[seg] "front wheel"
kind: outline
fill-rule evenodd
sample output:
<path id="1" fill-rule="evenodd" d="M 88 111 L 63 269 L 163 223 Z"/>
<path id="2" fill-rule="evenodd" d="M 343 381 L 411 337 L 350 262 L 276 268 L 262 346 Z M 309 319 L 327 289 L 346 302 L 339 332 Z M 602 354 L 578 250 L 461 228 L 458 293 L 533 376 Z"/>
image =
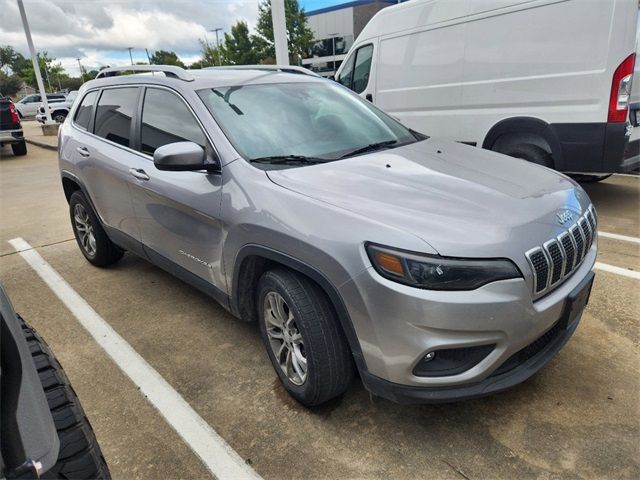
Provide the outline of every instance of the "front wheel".
<path id="1" fill-rule="evenodd" d="M 14 143 L 11 145 L 13 153 L 16 156 L 23 156 L 27 154 L 27 150 L 26 141 L 23 140 L 17 143 Z"/>
<path id="2" fill-rule="evenodd" d="M 575 180 L 580 183 L 596 183 L 607 179 L 613 175 L 611 174 L 598 175 L 576 174 L 572 174 L 571 177 Z"/>
<path id="3" fill-rule="evenodd" d="M 56 112 L 55 114 L 54 112 L 52 119 L 58 123 L 62 123 L 65 121 L 67 114 L 68 113 L 62 112 Z"/>
<path id="4" fill-rule="evenodd" d="M 270 359 L 277 374 L 288 393 L 305 406 L 319 405 L 345 392 L 354 377 L 354 365 L 350 350 L 332 307 L 327 297 L 318 286 L 305 277 L 291 271 L 278 268 L 265 273 L 260 280 L 258 288 L 258 303 L 260 331 Z"/>

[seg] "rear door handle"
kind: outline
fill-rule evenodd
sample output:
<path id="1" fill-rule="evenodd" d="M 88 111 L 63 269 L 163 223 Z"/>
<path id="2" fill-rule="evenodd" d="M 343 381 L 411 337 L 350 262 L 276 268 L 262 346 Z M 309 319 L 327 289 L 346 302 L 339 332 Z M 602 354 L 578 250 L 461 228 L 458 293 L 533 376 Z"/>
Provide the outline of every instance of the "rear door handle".
<path id="1" fill-rule="evenodd" d="M 150 178 L 143 169 L 129 168 L 129 173 L 137 179 L 139 180 L 148 181 Z"/>
<path id="2" fill-rule="evenodd" d="M 76 150 L 82 157 L 89 157 L 90 155 L 90 154 L 89 150 L 85 147 L 77 147 Z"/>

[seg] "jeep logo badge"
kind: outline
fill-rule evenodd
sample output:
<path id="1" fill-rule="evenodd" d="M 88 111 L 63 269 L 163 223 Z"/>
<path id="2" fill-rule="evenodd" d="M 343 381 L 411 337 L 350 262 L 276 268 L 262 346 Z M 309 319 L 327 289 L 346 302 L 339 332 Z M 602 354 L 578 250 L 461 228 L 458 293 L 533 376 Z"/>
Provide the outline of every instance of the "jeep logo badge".
<path id="1" fill-rule="evenodd" d="M 556 217 L 560 225 L 563 225 L 568 222 L 572 220 L 574 216 L 574 214 L 572 211 L 565 209 L 561 210 L 556 211 Z"/>

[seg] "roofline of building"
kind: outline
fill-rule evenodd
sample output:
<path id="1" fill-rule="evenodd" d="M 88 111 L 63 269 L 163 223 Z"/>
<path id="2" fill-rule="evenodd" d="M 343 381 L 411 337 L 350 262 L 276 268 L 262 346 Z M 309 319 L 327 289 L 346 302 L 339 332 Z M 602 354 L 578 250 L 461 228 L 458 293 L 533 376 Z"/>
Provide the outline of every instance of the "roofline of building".
<path id="1" fill-rule="evenodd" d="M 398 3 L 397 0 L 354 0 L 348 2 L 319 9 L 311 11 L 305 12 L 305 16 L 311 16 L 320 14 L 344 9 L 378 2 L 390 4 L 394 4 Z"/>

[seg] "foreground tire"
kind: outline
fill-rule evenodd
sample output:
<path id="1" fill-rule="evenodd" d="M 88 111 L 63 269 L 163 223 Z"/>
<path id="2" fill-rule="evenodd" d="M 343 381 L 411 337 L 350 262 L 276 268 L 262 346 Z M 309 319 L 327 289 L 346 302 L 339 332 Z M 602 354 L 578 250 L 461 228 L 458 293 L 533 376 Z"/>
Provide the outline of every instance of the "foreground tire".
<path id="1" fill-rule="evenodd" d="M 23 141 L 16 143 L 11 144 L 12 151 L 15 156 L 23 156 L 27 154 L 27 148 L 26 143 L 23 139 Z"/>
<path id="2" fill-rule="evenodd" d="M 541 148 L 530 144 L 516 144 L 503 147 L 499 152 L 510 156 L 518 158 L 540 165 L 550 168 L 554 168 L 553 160 L 550 154 L 545 151 Z"/>
<path id="3" fill-rule="evenodd" d="M 60 446 L 57 463 L 48 471 L 43 474 L 41 478 L 70 479 L 110 479 L 110 474 L 92 428 L 72 387 L 65 373 L 46 343 L 22 318 L 22 329 L 38 372 L 39 377 L 44 389 L 60 442 Z"/>
<path id="4" fill-rule="evenodd" d="M 257 299 L 261 335 L 271 361 L 282 383 L 291 396 L 305 406 L 319 405 L 345 392 L 354 378 L 354 365 L 350 350 L 329 300 L 319 287 L 304 276 L 285 269 L 275 269 L 265 273 L 259 281 Z"/>
<path id="5" fill-rule="evenodd" d="M 71 196 L 69 203 L 71 223 L 77 243 L 86 259 L 95 266 L 107 266 L 115 263 L 122 258 L 124 251 L 112 242 L 107 235 L 88 201 L 81 191 L 76 191 Z"/>

